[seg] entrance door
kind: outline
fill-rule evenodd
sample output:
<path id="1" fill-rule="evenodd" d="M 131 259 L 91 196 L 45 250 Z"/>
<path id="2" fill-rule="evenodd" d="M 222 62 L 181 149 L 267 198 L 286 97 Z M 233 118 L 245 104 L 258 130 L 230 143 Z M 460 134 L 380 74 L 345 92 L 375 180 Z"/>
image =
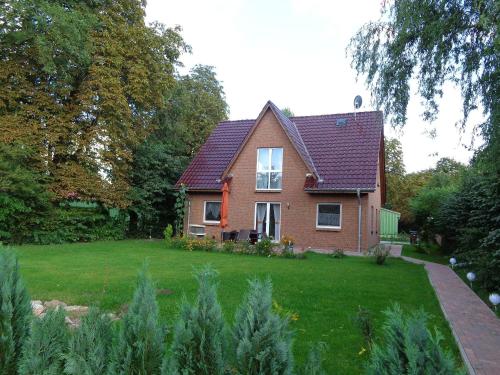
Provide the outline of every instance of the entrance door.
<path id="1" fill-rule="evenodd" d="M 255 227 L 258 233 L 260 234 L 269 236 L 274 242 L 279 242 L 280 238 L 280 230 L 281 208 L 281 203 L 260 202 L 256 204 L 256 209 L 255 216 L 256 220 Z"/>

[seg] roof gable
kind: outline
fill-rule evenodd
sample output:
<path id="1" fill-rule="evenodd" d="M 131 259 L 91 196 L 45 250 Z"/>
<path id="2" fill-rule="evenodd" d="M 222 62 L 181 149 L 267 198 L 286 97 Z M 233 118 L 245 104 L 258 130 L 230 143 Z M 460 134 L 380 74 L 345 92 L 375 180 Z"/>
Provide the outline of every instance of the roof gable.
<path id="1" fill-rule="evenodd" d="M 257 120 L 226 121 L 219 123 L 179 180 L 176 185 L 185 184 L 190 190 L 220 190 L 222 178 L 228 171 L 259 121 L 267 110 L 271 110 L 306 165 L 316 177 L 305 180 L 305 190 L 310 191 L 344 191 L 358 189 L 372 191 L 376 189 L 377 166 L 383 137 L 383 120 L 382 113 L 378 111 L 312 116 L 299 116 L 288 119 L 273 103 L 267 102 Z"/>
<path id="2" fill-rule="evenodd" d="M 227 174 L 235 162 L 239 155 L 254 132 L 259 125 L 264 115 L 265 115 L 269 109 L 274 115 L 293 146 L 308 169 L 317 178 L 319 178 L 313 162 L 298 130 L 295 124 L 286 116 L 283 113 L 276 105 L 270 101 L 268 101 L 261 111 L 258 117 L 249 131 L 244 140 L 240 145 L 237 151 L 224 171 L 223 175 Z"/>

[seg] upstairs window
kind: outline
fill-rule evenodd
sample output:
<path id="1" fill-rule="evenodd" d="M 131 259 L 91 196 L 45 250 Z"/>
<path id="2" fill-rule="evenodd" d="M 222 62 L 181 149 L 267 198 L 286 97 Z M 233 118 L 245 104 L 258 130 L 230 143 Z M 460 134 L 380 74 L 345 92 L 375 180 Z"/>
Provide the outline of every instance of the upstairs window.
<path id="1" fill-rule="evenodd" d="M 283 154 L 283 148 L 258 148 L 257 153 L 257 163 L 256 186 L 256 190 L 282 190 L 282 176 Z"/>

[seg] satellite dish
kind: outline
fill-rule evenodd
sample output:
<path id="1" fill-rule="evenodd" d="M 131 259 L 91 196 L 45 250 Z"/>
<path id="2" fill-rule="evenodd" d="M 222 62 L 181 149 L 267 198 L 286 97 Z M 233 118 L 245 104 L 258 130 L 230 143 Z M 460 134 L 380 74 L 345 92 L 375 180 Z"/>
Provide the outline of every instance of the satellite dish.
<path id="1" fill-rule="evenodd" d="M 356 97 L 354 99 L 354 105 L 355 109 L 359 109 L 361 107 L 362 103 L 362 97 L 360 95 L 356 95 Z"/>

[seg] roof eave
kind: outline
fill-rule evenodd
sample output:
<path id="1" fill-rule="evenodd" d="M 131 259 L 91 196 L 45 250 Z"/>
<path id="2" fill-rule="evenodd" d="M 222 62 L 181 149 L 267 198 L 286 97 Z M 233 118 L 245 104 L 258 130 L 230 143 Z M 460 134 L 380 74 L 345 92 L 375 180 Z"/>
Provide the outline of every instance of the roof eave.
<path id="1" fill-rule="evenodd" d="M 303 191 L 310 193 L 353 193 L 353 194 L 357 193 L 358 189 L 359 189 L 360 193 L 365 193 L 374 192 L 377 190 L 373 188 L 334 188 L 329 189 L 323 188 L 307 188 Z"/>

